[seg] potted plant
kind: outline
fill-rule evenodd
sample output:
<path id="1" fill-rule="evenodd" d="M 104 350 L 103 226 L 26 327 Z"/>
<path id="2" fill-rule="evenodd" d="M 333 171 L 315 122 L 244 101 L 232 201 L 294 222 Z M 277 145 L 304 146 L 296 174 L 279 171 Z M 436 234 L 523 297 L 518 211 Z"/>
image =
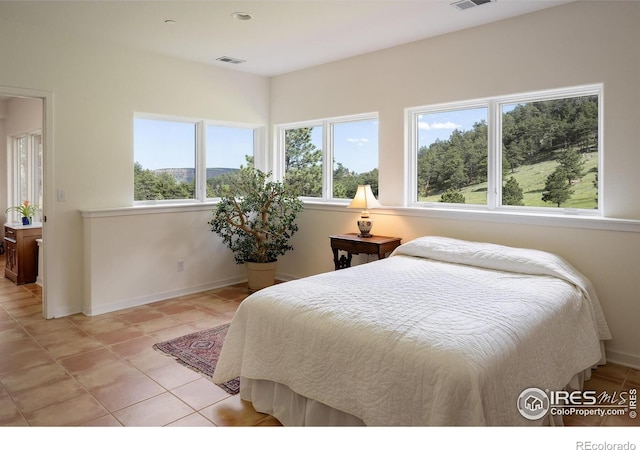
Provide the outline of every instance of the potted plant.
<path id="1" fill-rule="evenodd" d="M 293 248 L 290 243 L 290 239 L 297 230 L 296 217 L 303 208 L 303 204 L 291 187 L 287 186 L 280 182 L 268 180 L 272 173 L 265 173 L 250 165 L 242 168 L 221 187 L 221 198 L 213 212 L 213 218 L 209 223 L 212 231 L 222 237 L 224 243 L 233 251 L 236 264 L 246 264 L 249 283 L 249 290 L 254 291 L 275 283 L 275 277 L 277 258 Z"/>
<path id="2" fill-rule="evenodd" d="M 24 200 L 20 205 L 16 206 L 12 206 L 6 209 L 5 213 L 12 211 L 17 211 L 21 216 L 23 226 L 24 225 L 28 225 L 32 223 L 33 217 L 38 210 L 38 206 L 30 204 L 29 200 Z"/>

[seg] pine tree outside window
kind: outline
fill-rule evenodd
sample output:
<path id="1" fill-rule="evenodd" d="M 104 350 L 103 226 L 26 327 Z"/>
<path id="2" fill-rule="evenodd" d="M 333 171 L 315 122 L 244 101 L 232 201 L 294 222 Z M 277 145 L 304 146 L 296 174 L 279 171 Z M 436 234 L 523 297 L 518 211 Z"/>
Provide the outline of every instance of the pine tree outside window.
<path id="1" fill-rule="evenodd" d="M 355 194 L 359 184 L 370 184 L 376 197 L 378 193 L 378 114 L 363 114 L 294 124 L 279 125 L 276 130 L 279 138 L 278 153 L 282 159 L 282 177 L 285 184 L 294 188 L 301 197 L 313 200 L 331 200 L 344 201 L 351 200 Z"/>

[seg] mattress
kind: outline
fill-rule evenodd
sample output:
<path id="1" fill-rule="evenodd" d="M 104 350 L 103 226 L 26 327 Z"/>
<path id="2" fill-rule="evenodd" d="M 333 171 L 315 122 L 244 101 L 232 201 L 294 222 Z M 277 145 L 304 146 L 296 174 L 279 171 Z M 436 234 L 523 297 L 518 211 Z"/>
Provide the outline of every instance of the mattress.
<path id="1" fill-rule="evenodd" d="M 612 338 L 591 282 L 562 258 L 545 252 L 437 237 L 423 237 L 402 245 L 388 258 L 355 267 L 287 282 L 255 292 L 240 304 L 231 324 L 212 380 L 222 382 L 239 376 L 248 380 L 264 380 L 372 426 L 477 425 L 535 425 L 543 422 L 527 420 L 517 410 L 517 397 L 526 388 L 562 389 L 578 374 L 603 360 L 601 341 Z"/>

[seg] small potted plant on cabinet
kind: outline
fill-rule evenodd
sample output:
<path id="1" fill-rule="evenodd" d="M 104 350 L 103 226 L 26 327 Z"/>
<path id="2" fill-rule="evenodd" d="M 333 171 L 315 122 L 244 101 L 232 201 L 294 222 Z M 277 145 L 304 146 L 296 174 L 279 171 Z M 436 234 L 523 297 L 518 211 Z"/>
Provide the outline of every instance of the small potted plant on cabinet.
<path id="1" fill-rule="evenodd" d="M 33 217 L 38 210 L 38 208 L 36 205 L 32 205 L 29 200 L 24 200 L 21 205 L 16 206 L 12 206 L 6 209 L 5 213 L 12 211 L 18 212 L 21 216 L 22 224 L 27 225 L 31 224 L 33 220 Z"/>
<path id="2" fill-rule="evenodd" d="M 213 212 L 213 218 L 209 223 L 212 231 L 222 237 L 223 241 L 233 252 L 236 264 L 246 264 L 249 290 L 254 291 L 275 283 L 275 277 L 277 258 L 293 248 L 289 240 L 298 229 L 296 222 L 297 215 L 303 208 L 303 203 L 289 186 L 277 181 L 269 181 L 270 173 L 265 173 L 251 166 L 241 168 L 221 189 L 221 198 Z"/>

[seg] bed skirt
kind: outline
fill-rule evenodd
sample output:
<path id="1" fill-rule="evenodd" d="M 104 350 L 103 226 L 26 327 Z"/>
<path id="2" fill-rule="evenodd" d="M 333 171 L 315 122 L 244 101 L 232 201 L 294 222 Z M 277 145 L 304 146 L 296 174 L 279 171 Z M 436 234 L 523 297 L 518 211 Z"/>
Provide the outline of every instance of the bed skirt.
<path id="1" fill-rule="evenodd" d="M 291 390 L 285 385 L 265 380 L 257 380 L 241 377 L 240 388 L 240 395 L 242 399 L 251 402 L 256 411 L 272 415 L 278 419 L 284 426 L 365 426 L 362 420 L 350 414 L 335 409 L 315 400 L 309 399 Z"/>
<path id="2" fill-rule="evenodd" d="M 274 416 L 285 426 L 365 426 L 364 422 L 360 418 L 333 408 L 323 403 L 303 396 L 293 391 L 283 384 L 265 380 L 258 380 L 241 377 L 240 388 L 240 395 L 243 400 L 251 402 L 256 411 Z M 573 376 L 565 388 L 569 391 L 582 390 L 585 382 L 591 378 L 592 367 Z M 562 416 L 547 416 L 541 424 L 553 426 L 563 426 Z M 595 367 L 606 364 L 604 344 L 601 342 L 602 357 Z"/>

